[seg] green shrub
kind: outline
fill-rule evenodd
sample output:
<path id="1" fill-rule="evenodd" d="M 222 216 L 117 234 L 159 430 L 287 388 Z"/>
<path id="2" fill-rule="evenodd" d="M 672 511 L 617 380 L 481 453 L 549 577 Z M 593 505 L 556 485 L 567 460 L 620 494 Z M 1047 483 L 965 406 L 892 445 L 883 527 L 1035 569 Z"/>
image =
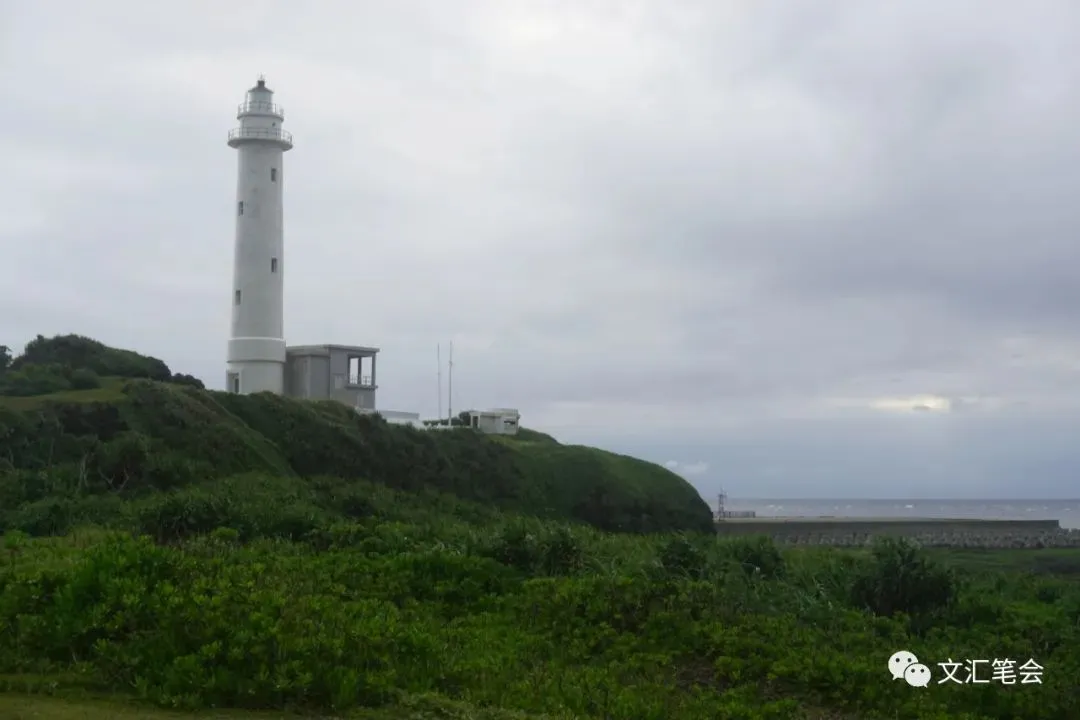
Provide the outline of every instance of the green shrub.
<path id="1" fill-rule="evenodd" d="M 186 374 L 174 373 L 168 382 L 174 384 L 192 387 L 199 389 L 204 389 L 205 387 L 204 383 L 196 377 Z"/>
<path id="2" fill-rule="evenodd" d="M 77 335 L 66 335 L 49 338 L 39 335 L 26 345 L 23 354 L 12 360 L 11 369 L 16 371 L 34 366 L 43 367 L 47 366 L 89 370 L 100 376 L 139 378 L 166 381 L 171 377 L 168 367 L 159 359 L 140 355 L 132 351 L 110 348 L 95 340 Z"/>
<path id="3" fill-rule="evenodd" d="M 7 371 L 0 379 L 0 395 L 27 397 L 25 396 L 43 395 L 68 390 L 72 387 L 67 372 L 63 366 L 55 364 L 47 365 L 27 365 L 20 368 Z"/>
<path id="4" fill-rule="evenodd" d="M 515 522 L 504 527 L 491 545 L 489 551 L 491 557 L 504 565 L 529 573 L 540 567 L 543 559 L 543 552 L 539 541 L 534 531 L 535 527 L 531 523 Z"/>
<path id="5" fill-rule="evenodd" d="M 585 561 L 585 551 L 582 543 L 579 538 L 570 528 L 563 526 L 557 526 L 553 528 L 549 527 L 539 536 L 539 574 L 553 576 L 574 574 L 583 568 Z"/>
<path id="6" fill-rule="evenodd" d="M 75 500 L 68 498 L 50 496 L 33 502 L 23 503 L 16 511 L 6 514 L 4 525 L 8 528 L 20 530 L 34 536 L 57 535 L 67 531 L 73 526 Z"/>
<path id="7" fill-rule="evenodd" d="M 671 576 L 679 576 L 697 579 L 704 575 L 707 565 L 707 557 L 700 543 L 684 535 L 677 535 L 666 540 L 659 549 L 658 558 L 659 564 L 665 573 Z"/>
<path id="8" fill-rule="evenodd" d="M 933 561 L 919 548 L 905 539 L 887 537 L 876 540 L 872 547 L 871 556 L 854 578 L 852 597 L 857 606 L 866 607 L 876 614 L 887 616 L 898 613 L 919 614 L 947 607 L 954 600 L 957 590 L 957 582 L 953 573 L 946 567 Z"/>
<path id="9" fill-rule="evenodd" d="M 149 535 L 159 542 L 170 543 L 225 527 L 232 529 L 244 540 L 258 538 L 277 537 L 301 540 L 327 524 L 328 516 L 313 502 L 314 498 L 295 480 L 256 475 L 247 475 L 212 481 L 149 496 L 132 504 L 131 511 L 134 528 L 140 533 Z"/>
<path id="10" fill-rule="evenodd" d="M 738 537 L 721 542 L 722 552 L 736 563 L 749 575 L 756 575 L 767 578 L 781 577 L 785 572 L 785 559 L 778 548 L 771 538 L 764 536 L 752 536 L 750 537 Z"/>
<path id="11" fill-rule="evenodd" d="M 71 372 L 70 379 L 70 385 L 73 390 L 84 390 L 97 388 L 101 386 L 101 382 L 99 376 L 94 371 L 84 368 L 77 368 Z"/>

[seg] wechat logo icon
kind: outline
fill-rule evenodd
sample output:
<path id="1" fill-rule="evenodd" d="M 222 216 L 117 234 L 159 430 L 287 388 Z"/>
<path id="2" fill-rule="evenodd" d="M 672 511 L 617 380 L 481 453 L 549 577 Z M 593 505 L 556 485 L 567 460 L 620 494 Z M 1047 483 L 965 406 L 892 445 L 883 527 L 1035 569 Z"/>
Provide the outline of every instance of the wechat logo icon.
<path id="1" fill-rule="evenodd" d="M 893 680 L 903 679 L 909 685 L 913 687 L 925 687 L 929 684 L 931 677 L 930 670 L 926 665 L 919 663 L 918 658 L 909 651 L 903 650 L 895 653 L 889 658 L 888 669 Z"/>

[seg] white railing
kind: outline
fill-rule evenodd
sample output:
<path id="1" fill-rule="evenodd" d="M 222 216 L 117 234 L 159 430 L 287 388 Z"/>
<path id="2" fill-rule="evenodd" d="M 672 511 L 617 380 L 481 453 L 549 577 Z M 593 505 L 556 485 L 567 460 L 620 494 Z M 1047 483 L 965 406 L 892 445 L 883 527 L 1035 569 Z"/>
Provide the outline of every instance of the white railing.
<path id="1" fill-rule="evenodd" d="M 247 128 L 241 127 L 229 131 L 228 136 L 228 141 L 234 141 L 240 139 L 260 139 L 277 140 L 292 145 L 293 141 L 292 135 L 287 131 L 277 128 Z"/>
<path id="2" fill-rule="evenodd" d="M 273 103 L 257 101 L 250 101 L 239 104 L 237 113 L 240 115 L 251 113 L 258 114 L 269 114 L 284 119 L 284 111 L 282 107 Z"/>

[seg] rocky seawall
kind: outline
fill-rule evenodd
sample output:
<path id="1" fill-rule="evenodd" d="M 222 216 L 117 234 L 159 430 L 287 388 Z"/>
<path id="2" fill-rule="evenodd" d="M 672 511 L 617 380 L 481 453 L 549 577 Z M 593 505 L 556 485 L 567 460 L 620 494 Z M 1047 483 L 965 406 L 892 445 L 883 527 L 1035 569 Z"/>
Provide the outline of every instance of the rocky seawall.
<path id="1" fill-rule="evenodd" d="M 718 535 L 767 535 L 779 544 L 790 545 L 857 547 L 868 545 L 877 536 L 894 536 L 905 537 L 925 547 L 977 548 L 992 549 L 1080 548 L 1080 529 L 1061 529 L 1057 520 L 892 519 L 834 518 L 756 518 L 719 520 L 716 525 Z"/>
<path id="2" fill-rule="evenodd" d="M 947 531 L 910 534 L 891 532 L 880 534 L 905 537 L 924 547 L 998 549 L 1080 548 L 1080 529 L 1026 533 L 1020 532 L 1001 533 L 990 531 Z M 774 541 L 780 544 L 849 547 L 858 547 L 870 544 L 876 533 L 831 534 L 826 533 L 777 533 L 772 535 Z"/>

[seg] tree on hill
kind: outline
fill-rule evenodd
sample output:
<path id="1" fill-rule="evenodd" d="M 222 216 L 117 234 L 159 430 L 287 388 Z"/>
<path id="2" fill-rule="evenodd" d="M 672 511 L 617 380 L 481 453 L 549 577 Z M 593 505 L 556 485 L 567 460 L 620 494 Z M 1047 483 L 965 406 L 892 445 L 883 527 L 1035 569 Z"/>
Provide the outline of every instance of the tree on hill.
<path id="1" fill-rule="evenodd" d="M 188 374 L 174 373 L 168 382 L 179 385 L 185 385 L 201 389 L 205 389 L 205 385 L 200 379 Z"/>
<path id="2" fill-rule="evenodd" d="M 27 344 L 22 354 L 12 360 L 10 350 L 5 346 L 0 346 L 0 395 L 19 396 L 43 395 L 70 390 L 82 390 L 100 387 L 102 377 L 139 378 L 204 388 L 203 382 L 191 375 L 172 373 L 164 361 L 128 350 L 113 348 L 90 338 L 72 334 L 47 338 L 40 334 Z"/>
<path id="3" fill-rule="evenodd" d="M 11 363 L 11 370 L 17 370 L 28 364 L 41 365 L 56 364 L 73 369 L 80 368 L 91 370 L 101 376 L 143 378 L 160 381 L 169 381 L 173 373 L 162 360 L 142 355 L 132 351 L 111 348 L 93 339 L 73 334 L 46 338 L 40 334 L 28 343 L 23 353 Z"/>
<path id="4" fill-rule="evenodd" d="M 44 365 L 28 364 L 16 369 L 9 369 L 0 376 L 0 395 L 17 396 L 28 396 L 49 394 L 66 390 L 72 389 L 71 371 L 61 365 L 53 364 Z"/>

